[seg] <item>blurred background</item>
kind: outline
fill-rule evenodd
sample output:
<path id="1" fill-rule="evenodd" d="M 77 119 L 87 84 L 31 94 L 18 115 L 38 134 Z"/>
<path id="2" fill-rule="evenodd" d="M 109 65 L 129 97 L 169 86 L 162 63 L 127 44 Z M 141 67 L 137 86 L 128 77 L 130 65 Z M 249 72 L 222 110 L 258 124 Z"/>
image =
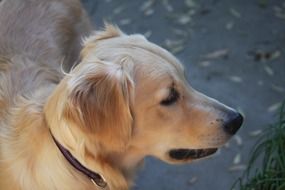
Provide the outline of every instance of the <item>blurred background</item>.
<path id="1" fill-rule="evenodd" d="M 285 0 L 205 0 L 201 1 L 195 0 L 82 0 L 96 29 L 101 29 L 103 25 L 103 20 L 116 24 L 127 34 L 139 33 L 143 34 L 151 41 L 167 49 L 178 57 L 185 66 L 189 81 L 194 88 L 222 102 L 239 110 L 246 117 L 243 127 L 231 141 L 215 155 L 208 159 L 186 165 L 168 165 L 153 158 L 147 158 L 144 166 L 136 178 L 134 190 L 144 190 L 148 189 L 163 190 L 206 190 L 210 189 L 217 190 L 228 190 L 246 168 L 252 147 L 266 126 L 274 121 L 277 116 L 277 111 L 285 97 Z"/>

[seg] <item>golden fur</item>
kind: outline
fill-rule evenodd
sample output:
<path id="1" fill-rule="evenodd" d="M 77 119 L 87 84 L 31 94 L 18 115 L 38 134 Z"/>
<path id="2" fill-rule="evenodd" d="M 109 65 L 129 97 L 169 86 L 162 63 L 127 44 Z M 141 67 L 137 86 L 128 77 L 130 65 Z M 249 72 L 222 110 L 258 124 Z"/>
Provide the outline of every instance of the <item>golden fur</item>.
<path id="1" fill-rule="evenodd" d="M 171 149 L 186 148 L 195 149 L 220 147 L 231 137 L 222 130 L 220 120 L 225 119 L 225 112 L 231 109 L 191 88 L 184 77 L 184 69 L 177 59 L 165 50 L 149 42 L 142 35 L 126 35 L 115 26 L 107 25 L 104 31 L 97 31 L 85 40 L 79 57 L 81 39 L 90 33 L 91 26 L 78 0 L 3 0 L 0 4 L 0 149 L 0 190 L 82 190 L 99 189 L 85 176 L 72 167 L 61 154 L 52 139 L 51 134 L 79 160 L 86 167 L 100 174 L 106 181 L 110 190 L 127 190 L 132 184 L 132 177 L 145 156 L 151 155 L 170 163 L 183 163 L 192 161 L 189 159 L 180 161 L 170 158 L 167 153 Z M 176 88 L 180 94 L 179 100 L 171 106 L 164 106 L 159 103 L 169 96 L 169 88 Z M 66 70 L 71 69 L 70 73 L 61 73 L 61 63 Z M 70 67 L 78 60 L 79 64 L 73 68 Z"/>

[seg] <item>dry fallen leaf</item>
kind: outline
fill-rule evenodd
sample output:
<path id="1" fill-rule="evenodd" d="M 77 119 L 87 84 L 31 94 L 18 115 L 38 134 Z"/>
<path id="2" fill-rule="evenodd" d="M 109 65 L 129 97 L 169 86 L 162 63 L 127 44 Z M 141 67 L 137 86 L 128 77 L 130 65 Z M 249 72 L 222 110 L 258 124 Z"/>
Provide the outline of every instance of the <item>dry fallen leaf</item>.
<path id="1" fill-rule="evenodd" d="M 231 21 L 226 24 L 226 28 L 227 30 L 231 30 L 233 28 L 234 24 L 235 23 Z"/>
<path id="2" fill-rule="evenodd" d="M 241 15 L 238 11 L 233 8 L 230 8 L 230 13 L 237 18 L 240 18 L 241 16 Z"/>
<path id="3" fill-rule="evenodd" d="M 125 8 L 124 6 L 120 6 L 116 8 L 113 10 L 114 15 L 115 14 L 118 14 L 122 12 Z"/>
<path id="4" fill-rule="evenodd" d="M 254 137 L 258 136 L 262 134 L 262 130 L 260 129 L 258 130 L 256 130 L 249 132 L 249 136 Z"/>
<path id="5" fill-rule="evenodd" d="M 285 88 L 282 87 L 274 84 L 271 85 L 271 86 L 274 91 L 282 93 L 285 92 Z"/>
<path id="6" fill-rule="evenodd" d="M 193 19 L 192 18 L 194 14 L 195 16 L 196 12 L 196 7 L 195 10 L 193 6 L 192 8 L 186 7 L 188 8 L 184 11 L 178 12 L 177 11 L 167 15 L 168 18 L 173 19 L 174 22 L 180 25 L 186 25 L 191 23 Z M 167 1 L 162 1 L 165 2 Z"/>
<path id="7" fill-rule="evenodd" d="M 185 14 L 178 16 L 177 21 L 176 19 L 177 23 L 178 23 L 182 25 L 188 24 L 192 19 L 189 15 Z"/>
<path id="8" fill-rule="evenodd" d="M 166 47 L 170 48 L 183 44 L 183 40 L 176 40 L 166 39 L 165 42 Z"/>
<path id="9" fill-rule="evenodd" d="M 209 53 L 204 56 L 203 57 L 207 59 L 213 59 L 224 58 L 228 57 L 229 51 L 228 49 L 219 49 L 221 50 L 217 50 L 213 52 Z"/>
<path id="10" fill-rule="evenodd" d="M 235 135 L 234 138 L 234 139 L 236 142 L 238 146 L 242 146 L 242 142 L 243 142 L 241 137 L 239 135 Z"/>
<path id="11" fill-rule="evenodd" d="M 234 82 L 239 83 L 241 83 L 243 81 L 241 77 L 237 76 L 230 76 L 229 79 Z"/>
<path id="12" fill-rule="evenodd" d="M 273 76 L 274 74 L 274 72 L 272 68 L 267 65 L 266 66 L 265 64 L 264 69 L 269 76 Z"/>
<path id="13" fill-rule="evenodd" d="M 268 107 L 267 111 L 271 113 L 276 111 L 281 107 L 282 103 L 280 102 L 276 102 L 278 103 L 275 103 Z"/>
<path id="14" fill-rule="evenodd" d="M 144 12 L 145 11 L 151 7 L 154 3 L 156 1 L 152 0 L 147 0 L 149 1 L 146 1 L 141 5 L 140 10 Z"/>
<path id="15" fill-rule="evenodd" d="M 147 39 L 148 38 L 152 35 L 152 31 L 150 30 L 149 30 L 145 32 L 144 35 Z"/>
<path id="16" fill-rule="evenodd" d="M 197 182 L 198 178 L 197 176 L 193 176 L 189 181 L 188 179 L 188 184 L 191 185 L 192 185 Z"/>
<path id="17" fill-rule="evenodd" d="M 144 15 L 146 16 L 150 16 L 150 15 L 154 14 L 154 10 L 152 9 L 146 9 L 148 10 L 144 11 Z"/>
<path id="18" fill-rule="evenodd" d="M 281 56 L 281 52 L 278 50 L 274 51 L 271 55 L 271 60 L 274 60 L 280 57 Z"/>
<path id="19" fill-rule="evenodd" d="M 241 160 L 241 154 L 239 153 L 237 153 L 233 160 L 233 164 L 235 165 L 240 164 Z"/>
<path id="20" fill-rule="evenodd" d="M 184 30 L 182 30 L 177 28 L 173 28 L 172 31 L 175 35 L 179 36 L 186 37 L 188 36 L 188 32 L 187 32 Z"/>
<path id="21" fill-rule="evenodd" d="M 165 42 L 165 47 L 174 54 L 182 51 L 183 49 L 184 51 L 185 46 L 184 48 L 185 40 L 182 39 L 178 40 L 174 40 L 166 39 Z"/>
<path id="22" fill-rule="evenodd" d="M 184 50 L 185 46 L 184 48 L 184 45 L 180 45 L 180 46 L 173 47 L 173 48 L 169 50 L 174 54 L 176 54 Z"/>
<path id="23" fill-rule="evenodd" d="M 211 65 L 211 62 L 209 61 L 203 61 L 198 64 L 201 65 L 203 67 L 207 67 Z"/>
<path id="24" fill-rule="evenodd" d="M 233 165 L 228 168 L 229 171 L 231 172 L 240 171 L 244 171 L 247 167 L 247 166 L 243 164 L 238 164 L 240 165 Z"/>
<path id="25" fill-rule="evenodd" d="M 119 21 L 119 24 L 122 25 L 127 25 L 131 23 L 131 19 L 126 18 L 128 19 L 123 19 Z"/>

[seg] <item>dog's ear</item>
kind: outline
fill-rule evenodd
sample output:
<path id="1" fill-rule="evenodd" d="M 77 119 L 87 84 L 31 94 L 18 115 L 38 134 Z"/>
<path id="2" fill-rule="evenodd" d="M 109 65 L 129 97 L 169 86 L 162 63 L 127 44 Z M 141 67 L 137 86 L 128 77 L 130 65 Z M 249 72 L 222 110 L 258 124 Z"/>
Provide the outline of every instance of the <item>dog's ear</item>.
<path id="1" fill-rule="evenodd" d="M 77 125 L 81 127 L 84 132 L 94 134 L 97 142 L 104 147 L 119 150 L 125 146 L 131 135 L 132 131 L 132 117 L 130 108 L 132 100 L 133 83 L 130 72 L 129 67 L 123 64 L 122 65 L 104 62 L 98 60 L 91 63 L 84 63 L 73 70 L 71 74 L 71 78 L 68 84 L 70 90 L 68 99 L 68 109 L 66 109 L 65 115 Z"/>

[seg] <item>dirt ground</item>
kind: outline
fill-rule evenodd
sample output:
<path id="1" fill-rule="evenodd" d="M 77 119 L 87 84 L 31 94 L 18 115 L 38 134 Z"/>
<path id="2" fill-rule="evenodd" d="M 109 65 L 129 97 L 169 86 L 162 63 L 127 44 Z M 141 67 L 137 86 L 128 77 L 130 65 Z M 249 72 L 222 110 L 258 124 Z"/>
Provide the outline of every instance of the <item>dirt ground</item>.
<path id="1" fill-rule="evenodd" d="M 276 112 L 282 100 L 285 100 L 285 1 L 279 0 L 205 0 L 201 1 L 189 0 L 128 0 L 82 0 L 97 29 L 101 27 L 104 20 L 117 24 L 127 34 L 142 33 L 151 41 L 166 48 L 177 56 L 185 66 L 189 80 L 193 87 L 218 100 L 241 111 L 245 117 L 245 121 L 243 127 L 238 133 L 221 151 L 211 158 L 191 164 L 175 166 L 166 164 L 153 158 L 147 158 L 144 167 L 137 177 L 134 190 L 144 190 L 148 189 L 163 190 L 229 190 L 234 181 L 240 176 L 246 165 L 251 148 L 262 131 L 267 125 L 273 122 L 276 117 Z"/>

